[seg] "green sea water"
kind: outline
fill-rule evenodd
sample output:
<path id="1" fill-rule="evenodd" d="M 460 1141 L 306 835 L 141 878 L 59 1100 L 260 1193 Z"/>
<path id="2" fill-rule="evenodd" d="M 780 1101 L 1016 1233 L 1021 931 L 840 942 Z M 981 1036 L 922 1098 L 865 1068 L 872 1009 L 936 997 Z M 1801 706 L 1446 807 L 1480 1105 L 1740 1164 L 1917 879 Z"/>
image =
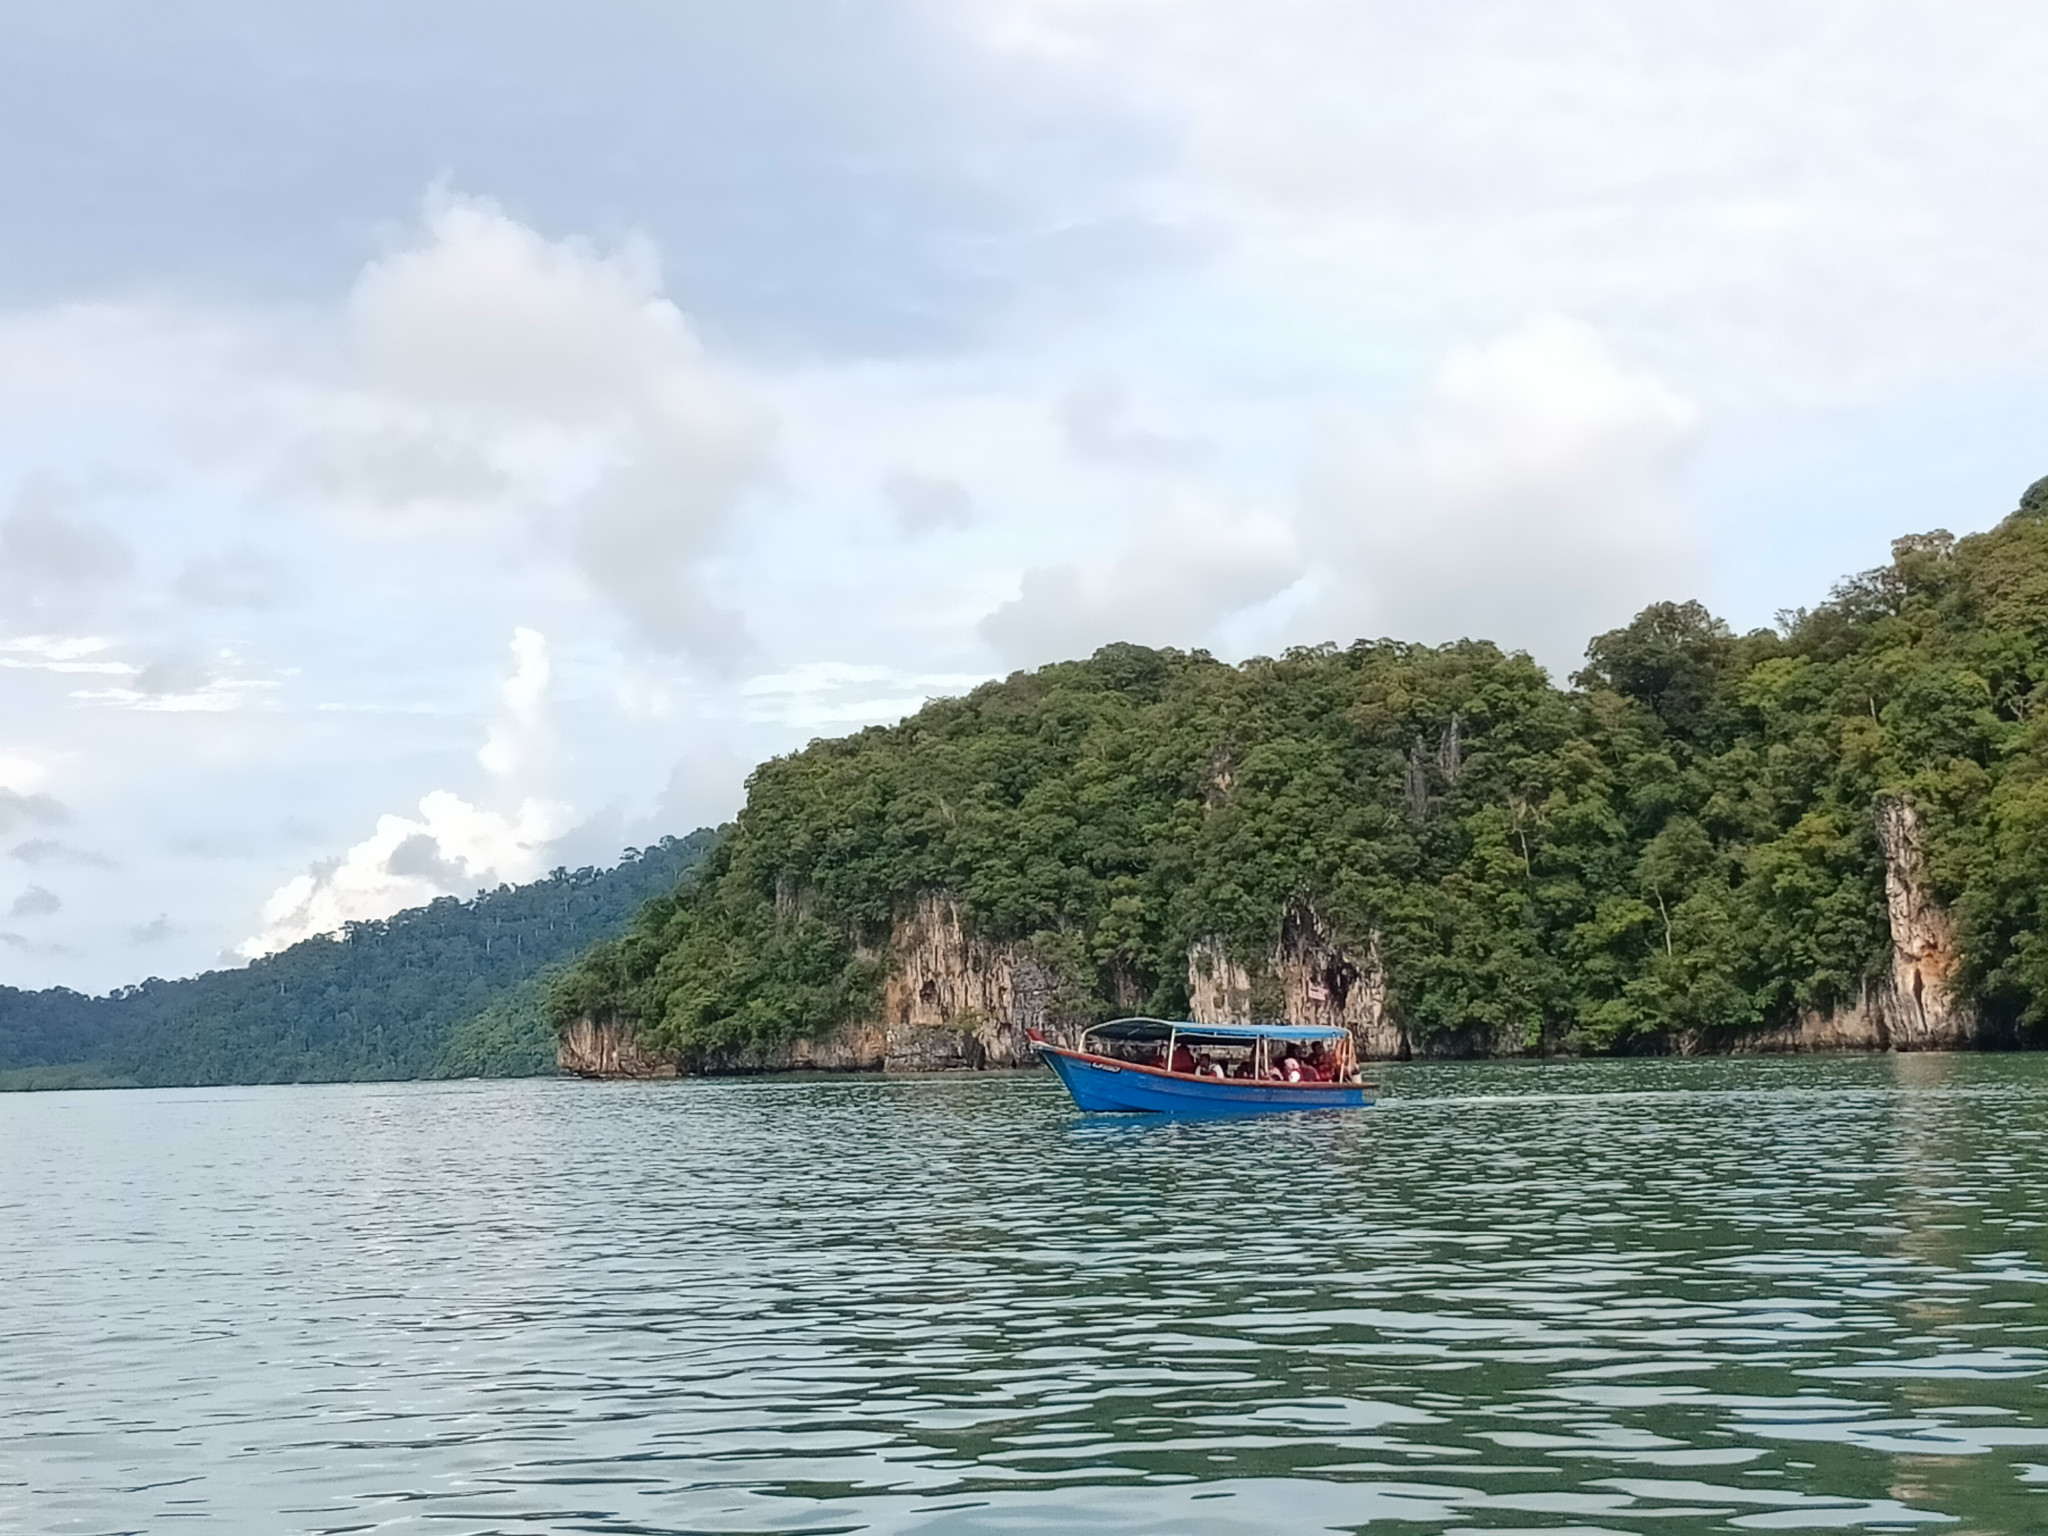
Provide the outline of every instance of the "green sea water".
<path id="1" fill-rule="evenodd" d="M 1080 1116 L 1044 1074 L 597 1084 L 558 1081 L 33 1094 L 0 1097 L 0 1529 L 30 1532 L 1485 1532 L 2048 1531 L 2048 1056 L 1409 1065 L 1383 1069 L 1383 1102 L 1369 1112 L 1185 1124 Z"/>

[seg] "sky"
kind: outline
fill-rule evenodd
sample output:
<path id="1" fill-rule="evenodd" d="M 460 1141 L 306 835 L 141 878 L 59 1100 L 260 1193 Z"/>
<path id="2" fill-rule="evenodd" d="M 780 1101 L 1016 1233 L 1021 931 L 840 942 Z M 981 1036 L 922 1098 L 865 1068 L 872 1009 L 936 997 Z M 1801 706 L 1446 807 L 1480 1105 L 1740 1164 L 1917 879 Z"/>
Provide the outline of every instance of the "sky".
<path id="1" fill-rule="evenodd" d="M 1989 527 L 2048 466 L 2048 12 L 2024 3 L 1378 3 L 1374 0 L 367 1 L 346 7 L 72 0 L 0 14 L 0 984 L 94 991 L 236 963 L 346 922 L 590 862 L 733 815 L 753 764 L 1007 674 L 1126 639 L 1244 656 L 1357 637 L 1490 638 L 1568 678 L 1588 639 L 1656 600 L 1698 598 L 1743 630 L 1816 600 L 1907 532 Z"/>

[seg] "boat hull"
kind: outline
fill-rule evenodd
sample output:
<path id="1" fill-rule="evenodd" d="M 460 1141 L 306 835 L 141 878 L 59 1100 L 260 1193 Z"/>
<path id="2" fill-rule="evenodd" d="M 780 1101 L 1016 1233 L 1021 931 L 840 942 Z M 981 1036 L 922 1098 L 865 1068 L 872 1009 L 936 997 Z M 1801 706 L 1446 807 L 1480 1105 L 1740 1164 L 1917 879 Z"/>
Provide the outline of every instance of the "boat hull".
<path id="1" fill-rule="evenodd" d="M 1295 1084 L 1190 1077 L 1105 1059 L 1042 1043 L 1036 1047 L 1083 1111 L 1199 1115 L 1241 1115 L 1310 1110 L 1363 1108 L 1372 1104 L 1364 1086 L 1353 1084 Z"/>

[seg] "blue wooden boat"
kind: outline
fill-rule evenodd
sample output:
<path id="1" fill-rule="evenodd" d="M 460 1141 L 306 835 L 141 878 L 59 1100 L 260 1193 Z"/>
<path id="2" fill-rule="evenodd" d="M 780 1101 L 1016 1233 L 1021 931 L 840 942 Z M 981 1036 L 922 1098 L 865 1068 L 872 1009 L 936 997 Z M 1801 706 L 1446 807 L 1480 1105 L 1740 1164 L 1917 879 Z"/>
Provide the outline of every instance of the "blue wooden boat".
<path id="1" fill-rule="evenodd" d="M 1359 1080 L 1352 1037 L 1343 1027 L 1288 1025 L 1212 1025 L 1129 1017 L 1090 1027 L 1071 1047 L 1054 1044 L 1038 1031 L 1031 1031 L 1031 1042 L 1083 1111 L 1171 1113 L 1186 1115 L 1233 1115 L 1316 1109 L 1345 1109 L 1369 1107 L 1371 1085 Z"/>

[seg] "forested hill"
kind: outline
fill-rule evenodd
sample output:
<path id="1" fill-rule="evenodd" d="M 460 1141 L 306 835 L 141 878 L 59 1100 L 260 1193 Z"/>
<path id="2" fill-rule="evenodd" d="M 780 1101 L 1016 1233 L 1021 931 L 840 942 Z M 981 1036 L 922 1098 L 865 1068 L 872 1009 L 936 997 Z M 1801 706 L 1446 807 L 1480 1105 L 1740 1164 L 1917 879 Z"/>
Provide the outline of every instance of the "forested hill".
<path id="1" fill-rule="evenodd" d="M 542 974 L 603 936 L 619 933 L 646 900 L 671 891 L 700 865 L 719 834 L 702 830 L 633 852 L 613 869 L 558 870 L 544 880 L 484 893 L 464 902 L 448 897 L 381 921 L 350 924 L 342 937 L 310 939 L 248 966 L 172 981 L 153 979 L 100 998 L 59 988 L 32 993 L 0 986 L 0 1087 L 207 1084 L 528 1074 L 552 1069 L 554 1043 L 541 1006 Z"/>
<path id="2" fill-rule="evenodd" d="M 1474 639 L 1434 648 L 1379 639 L 1226 665 L 1205 654 L 1120 645 L 932 704 L 900 725 L 817 744 L 756 771 L 745 811 L 690 890 L 649 904 L 623 942 L 599 944 L 553 991 L 555 1017 L 622 1020 L 650 1047 L 683 1055 L 773 1044 L 875 1013 L 892 924 L 919 892 L 948 892 L 975 932 L 1025 953 L 1058 979 L 1063 1008 L 1186 1016 L 1193 953 L 1225 952 L 1254 967 L 1305 903 L 1350 952 L 1384 964 L 1385 1006 L 1412 1042 L 1510 1039 L 1575 1050 L 1653 1049 L 1852 1008 L 1891 959 L 1879 808 L 1906 804 L 1961 958 L 1951 978 L 1994 1036 L 2020 1040 L 2048 1025 L 2048 480 L 1991 532 L 1957 540 L 1942 531 L 1898 540 L 1891 561 L 1769 629 L 1738 636 L 1695 602 L 1661 603 L 1592 642 L 1571 687 L 1556 686 L 1529 658 Z"/>

